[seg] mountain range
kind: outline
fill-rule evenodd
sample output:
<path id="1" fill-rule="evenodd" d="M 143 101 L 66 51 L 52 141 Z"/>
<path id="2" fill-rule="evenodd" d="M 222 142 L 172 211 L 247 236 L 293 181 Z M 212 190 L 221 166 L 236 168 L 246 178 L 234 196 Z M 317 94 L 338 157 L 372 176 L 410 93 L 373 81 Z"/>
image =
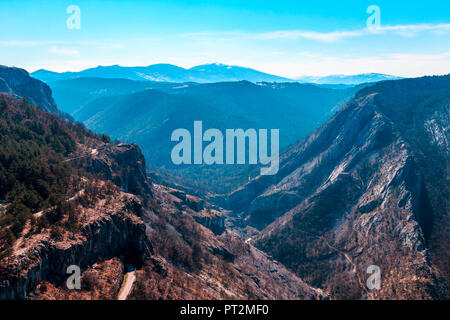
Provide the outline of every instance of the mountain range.
<path id="1" fill-rule="evenodd" d="M 156 64 L 144 67 L 126 67 L 117 65 L 109 66 L 100 66 L 88 69 L 78 72 L 67 72 L 59 73 L 41 69 L 32 73 L 33 77 L 47 83 L 62 80 L 67 80 L 81 78 L 117 78 L 140 81 L 141 80 L 163 82 L 173 82 L 177 83 L 190 82 L 207 83 L 231 81 L 239 81 L 246 80 L 254 83 L 259 82 L 294 82 L 337 85 L 335 84 L 356 85 L 364 83 L 372 83 L 387 80 L 395 80 L 401 77 L 375 73 L 355 75 L 332 75 L 323 77 L 305 76 L 294 79 L 287 78 L 269 74 L 249 68 L 228 65 L 217 63 L 196 66 L 188 69 L 169 64 Z"/>
<path id="2" fill-rule="evenodd" d="M 226 65 L 217 63 L 209 64 L 196 66 L 188 69 L 169 64 L 156 64 L 144 67 L 126 67 L 117 65 L 109 66 L 100 66 L 78 72 L 67 72 L 59 73 L 41 69 L 32 73 L 33 77 L 38 79 L 47 83 L 59 80 L 67 80 L 85 77 L 108 78 L 119 78 L 133 80 L 143 80 L 163 82 L 194 82 L 205 83 L 229 81 L 238 81 L 245 80 L 253 82 L 259 82 L 263 81 L 272 82 L 284 82 L 293 80 L 242 67 Z"/>
<path id="3" fill-rule="evenodd" d="M 385 74 L 373 73 L 367 73 L 369 74 L 347 75 L 332 75 L 320 77 L 314 76 L 303 76 L 295 79 L 298 81 L 304 83 L 327 84 L 334 85 L 338 84 L 347 85 L 355 85 L 363 83 L 372 83 L 389 80 L 398 80 L 403 78 L 395 76 Z"/>

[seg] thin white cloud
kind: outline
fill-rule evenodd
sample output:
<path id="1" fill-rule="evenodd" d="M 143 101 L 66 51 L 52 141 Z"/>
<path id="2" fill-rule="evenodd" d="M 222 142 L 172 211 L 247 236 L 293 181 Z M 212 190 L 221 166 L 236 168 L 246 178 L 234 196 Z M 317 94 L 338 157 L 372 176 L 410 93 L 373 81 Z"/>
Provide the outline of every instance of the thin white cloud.
<path id="1" fill-rule="evenodd" d="M 79 51 L 75 49 L 67 48 L 55 47 L 51 47 L 50 52 L 54 54 L 60 55 L 71 56 L 79 56 Z"/>
<path id="2" fill-rule="evenodd" d="M 382 31 L 414 31 L 418 32 L 425 31 L 449 31 L 450 29 L 450 24 L 418 24 L 414 25 L 407 25 L 385 26 L 381 26 L 379 29 Z"/>
<path id="3" fill-rule="evenodd" d="M 326 32 L 319 32 L 303 30 L 287 30 L 275 31 L 249 35 L 252 38 L 257 39 L 272 40 L 281 39 L 296 40 L 301 38 L 306 39 L 327 42 L 334 42 L 346 38 L 360 37 L 369 35 L 386 34 L 393 33 L 402 36 L 414 36 L 419 33 L 424 32 L 446 33 L 450 32 L 450 24 L 417 24 L 415 25 L 405 25 L 383 26 L 372 29 L 364 28 L 366 29 Z"/>
<path id="4" fill-rule="evenodd" d="M 386 55 L 386 57 L 394 59 L 403 60 L 413 60 L 417 61 L 432 60 L 446 60 L 450 59 L 450 52 L 443 52 L 445 53 L 433 54 L 425 54 L 403 53 L 393 53 Z"/>
<path id="5" fill-rule="evenodd" d="M 4 40 L 0 42 L 0 46 L 9 47 L 22 47 L 55 46 L 85 46 L 94 47 L 102 49 L 122 49 L 126 46 L 122 43 L 118 43 L 114 41 L 106 40 L 99 40 L 79 41 L 45 40 Z M 133 39 L 126 39 L 122 41 L 133 41 Z M 53 50 L 53 48 L 50 49 Z"/>
<path id="6" fill-rule="evenodd" d="M 258 34 L 252 35 L 250 37 L 255 39 L 272 40 L 282 39 L 295 40 L 302 38 L 312 40 L 331 42 L 336 41 L 342 38 L 363 36 L 365 30 L 349 31 L 339 31 L 324 33 L 317 32 L 313 31 L 295 30 L 286 30 L 284 31 L 276 31 Z"/>
<path id="7" fill-rule="evenodd" d="M 371 35 L 375 35 L 394 34 L 407 37 L 412 37 L 420 33 L 427 32 L 432 32 L 438 34 L 445 34 L 450 32 L 450 24 L 443 24 L 423 24 L 383 26 L 371 29 L 367 28 L 354 30 L 344 30 L 328 32 L 320 32 L 309 30 L 280 30 L 258 33 L 251 33 L 240 31 L 197 32 L 178 34 L 179 37 L 197 40 L 210 41 L 213 39 L 217 41 L 218 39 L 222 40 L 240 38 L 258 40 L 280 40 L 284 39 L 289 40 L 305 39 L 326 42 L 335 42 L 345 38 L 350 38 L 361 37 Z"/>
<path id="8" fill-rule="evenodd" d="M 53 45 L 62 44 L 65 42 L 61 41 L 48 41 L 46 40 L 42 41 L 38 41 L 18 40 L 3 40 L 5 41 L 0 41 L 0 46 L 13 47 L 31 47 L 38 46 Z"/>

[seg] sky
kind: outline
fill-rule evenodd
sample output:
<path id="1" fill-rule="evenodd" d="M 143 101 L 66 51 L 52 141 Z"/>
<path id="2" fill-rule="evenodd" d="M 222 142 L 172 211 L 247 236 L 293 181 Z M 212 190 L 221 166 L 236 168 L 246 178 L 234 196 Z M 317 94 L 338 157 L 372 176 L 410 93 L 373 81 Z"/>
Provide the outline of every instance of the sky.
<path id="1" fill-rule="evenodd" d="M 450 73 L 450 0 L 395 0 L 283 1 L 224 0 L 214 1 L 180 0 L 174 1 L 117 1 L 74 0 L 68 1 L 0 0 L 0 64 L 21 67 L 31 72 L 41 68 L 54 71 L 78 71 L 100 65 L 142 66 L 158 63 L 170 63 L 186 68 L 202 64 L 217 62 L 232 65 L 239 65 L 290 78 L 307 75 L 354 74 L 376 72 L 408 77 Z M 66 10 L 74 4 L 80 11 L 79 28 L 74 28 L 74 12 Z M 377 11 L 366 12 L 373 5 L 379 7 L 380 19 L 370 19 Z"/>

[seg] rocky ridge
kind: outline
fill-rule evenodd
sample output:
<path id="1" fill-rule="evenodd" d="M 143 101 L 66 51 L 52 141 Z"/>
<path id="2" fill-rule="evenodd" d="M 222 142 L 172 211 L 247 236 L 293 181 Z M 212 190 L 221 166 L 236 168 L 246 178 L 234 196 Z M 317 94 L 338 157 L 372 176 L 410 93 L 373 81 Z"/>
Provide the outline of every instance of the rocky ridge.
<path id="1" fill-rule="evenodd" d="M 363 90 L 322 127 L 291 148 L 281 156 L 279 175 L 258 177 L 230 195 L 228 199 L 228 208 L 235 211 L 230 217 L 233 221 L 241 221 L 240 232 L 246 233 L 253 226 L 261 231 L 251 240 L 259 248 L 275 257 L 309 283 L 322 288 L 335 298 L 404 299 L 434 299 L 448 296 L 446 274 L 445 244 L 447 237 L 444 231 L 448 223 L 448 157 L 446 161 L 449 121 L 448 76 L 387 82 Z M 381 290 L 368 290 L 365 283 L 368 276 L 366 272 L 369 265 L 379 265 L 382 271 L 383 283 Z M 430 179 L 430 173 L 438 171 L 442 174 Z M 432 168 L 424 169 L 427 162 Z"/>

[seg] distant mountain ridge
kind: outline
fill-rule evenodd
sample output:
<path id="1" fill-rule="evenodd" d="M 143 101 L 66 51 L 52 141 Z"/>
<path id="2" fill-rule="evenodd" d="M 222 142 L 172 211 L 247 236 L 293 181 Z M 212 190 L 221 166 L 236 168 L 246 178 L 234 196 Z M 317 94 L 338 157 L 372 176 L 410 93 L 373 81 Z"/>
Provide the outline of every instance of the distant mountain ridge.
<path id="1" fill-rule="evenodd" d="M 160 63 L 147 66 L 126 67 L 117 65 L 107 66 L 100 66 L 88 69 L 78 72 L 64 72 L 60 73 L 41 69 L 34 72 L 31 75 L 36 78 L 47 83 L 64 80 L 69 80 L 81 78 L 117 78 L 140 81 L 173 82 L 179 83 L 188 82 L 209 83 L 220 82 L 241 81 L 245 80 L 253 83 L 260 82 L 295 82 L 336 85 L 356 85 L 364 83 L 371 83 L 388 80 L 398 80 L 403 78 L 385 74 L 373 73 L 353 75 L 331 75 L 323 77 L 313 76 L 305 76 L 293 79 L 270 74 L 249 68 L 218 63 L 206 64 L 197 66 L 187 69 L 173 65 Z"/>
<path id="2" fill-rule="evenodd" d="M 49 71 L 43 69 L 33 72 L 32 76 L 47 83 L 62 80 L 75 79 L 85 77 L 110 78 L 120 78 L 132 80 L 142 80 L 164 82 L 192 82 L 207 83 L 229 81 L 237 81 L 246 80 L 252 82 L 293 82 L 294 80 L 269 74 L 252 69 L 238 66 L 234 66 L 217 63 L 196 66 L 188 69 L 169 64 L 156 64 L 147 66 L 127 67 L 117 65 L 109 66 L 100 66 L 88 69 L 78 72 L 65 72 L 61 73 Z"/>
<path id="3" fill-rule="evenodd" d="M 404 79 L 401 77 L 393 76 L 393 75 L 374 73 L 367 73 L 369 74 L 346 75 L 331 75 L 322 77 L 312 76 L 303 76 L 296 79 L 300 82 L 319 84 L 337 84 L 352 85 L 356 85 L 364 83 L 372 83 L 382 81 L 391 80 L 395 80 Z"/>

